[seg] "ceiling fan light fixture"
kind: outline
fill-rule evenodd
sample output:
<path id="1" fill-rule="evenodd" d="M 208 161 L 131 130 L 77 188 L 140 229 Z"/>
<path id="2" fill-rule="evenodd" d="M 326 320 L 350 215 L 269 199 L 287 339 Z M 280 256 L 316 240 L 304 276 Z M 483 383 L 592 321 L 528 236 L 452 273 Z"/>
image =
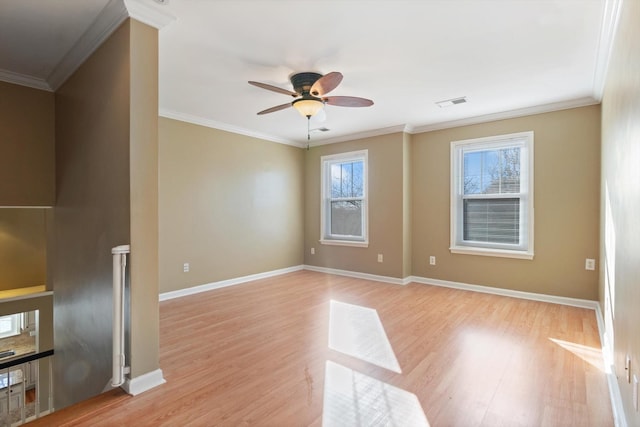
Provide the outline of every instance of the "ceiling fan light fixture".
<path id="1" fill-rule="evenodd" d="M 292 104 L 301 115 L 308 118 L 313 116 L 319 112 L 323 107 L 324 104 L 321 100 L 317 99 L 302 98 L 295 101 L 294 100 Z"/>

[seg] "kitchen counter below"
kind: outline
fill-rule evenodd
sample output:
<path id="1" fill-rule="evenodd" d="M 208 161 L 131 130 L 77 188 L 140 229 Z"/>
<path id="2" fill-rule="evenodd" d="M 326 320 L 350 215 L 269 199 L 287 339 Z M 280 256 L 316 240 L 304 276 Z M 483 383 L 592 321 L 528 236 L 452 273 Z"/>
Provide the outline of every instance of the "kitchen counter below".
<path id="1" fill-rule="evenodd" d="M 36 349 L 36 345 L 35 336 L 30 336 L 30 331 L 26 331 L 18 335 L 11 337 L 0 339 L 0 353 L 11 350 L 15 352 L 15 354 L 0 358 L 0 362 L 6 362 L 30 354 L 35 353 Z"/>

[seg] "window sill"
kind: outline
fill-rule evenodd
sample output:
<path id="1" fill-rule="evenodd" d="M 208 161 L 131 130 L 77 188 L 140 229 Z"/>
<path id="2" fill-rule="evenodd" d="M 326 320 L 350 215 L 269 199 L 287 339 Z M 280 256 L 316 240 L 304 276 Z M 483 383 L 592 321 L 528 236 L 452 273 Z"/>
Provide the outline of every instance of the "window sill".
<path id="1" fill-rule="evenodd" d="M 456 254 L 464 254 L 471 255 L 488 256 L 531 260 L 534 258 L 534 254 L 529 252 L 515 251 L 511 250 L 469 247 L 456 246 L 450 248 L 450 252 Z"/>
<path id="2" fill-rule="evenodd" d="M 356 241 L 338 240 L 323 239 L 319 240 L 319 242 L 324 245 L 346 246 L 353 247 L 360 247 L 367 248 L 368 246 L 368 241 Z"/>

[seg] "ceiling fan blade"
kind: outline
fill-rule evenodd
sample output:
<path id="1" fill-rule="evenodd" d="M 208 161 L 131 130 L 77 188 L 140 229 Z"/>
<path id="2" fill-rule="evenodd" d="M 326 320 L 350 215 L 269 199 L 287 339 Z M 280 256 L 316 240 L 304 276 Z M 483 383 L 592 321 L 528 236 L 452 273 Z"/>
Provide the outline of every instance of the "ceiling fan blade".
<path id="1" fill-rule="evenodd" d="M 290 107 L 293 105 L 290 103 L 286 103 L 263 110 L 257 113 L 258 115 L 262 115 L 282 110 Z"/>
<path id="2" fill-rule="evenodd" d="M 314 96 L 323 96 L 330 92 L 338 86 L 343 79 L 343 75 L 339 72 L 330 72 L 317 80 L 312 86 L 310 90 L 310 94 Z"/>
<path id="3" fill-rule="evenodd" d="M 327 104 L 336 106 L 349 107 L 366 107 L 370 106 L 374 104 L 372 100 L 367 99 L 358 97 L 344 96 L 335 96 L 323 98 L 323 101 Z"/>
<path id="4" fill-rule="evenodd" d="M 275 86 L 264 83 L 253 81 L 248 81 L 249 84 L 268 90 L 280 93 L 294 97 L 298 97 L 298 94 L 289 90 L 285 89 Z"/>

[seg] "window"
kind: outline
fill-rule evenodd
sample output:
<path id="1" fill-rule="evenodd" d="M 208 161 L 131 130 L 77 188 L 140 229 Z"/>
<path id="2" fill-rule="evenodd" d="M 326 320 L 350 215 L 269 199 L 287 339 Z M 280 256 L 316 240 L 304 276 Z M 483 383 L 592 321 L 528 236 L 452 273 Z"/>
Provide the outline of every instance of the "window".
<path id="1" fill-rule="evenodd" d="M 0 338 L 4 338 L 20 334 L 20 329 L 21 321 L 20 323 L 21 314 L 12 314 L 14 315 L 0 316 Z"/>
<path id="2" fill-rule="evenodd" d="M 471 140 L 455 141 L 451 143 L 451 253 L 460 253 L 533 259 L 533 132 L 519 133 Z"/>
<path id="3" fill-rule="evenodd" d="M 367 227 L 368 212 L 367 189 L 367 165 L 368 154 L 367 150 L 326 156 L 321 157 L 322 206 L 321 211 L 321 243 L 364 247 L 368 246 Z"/>

